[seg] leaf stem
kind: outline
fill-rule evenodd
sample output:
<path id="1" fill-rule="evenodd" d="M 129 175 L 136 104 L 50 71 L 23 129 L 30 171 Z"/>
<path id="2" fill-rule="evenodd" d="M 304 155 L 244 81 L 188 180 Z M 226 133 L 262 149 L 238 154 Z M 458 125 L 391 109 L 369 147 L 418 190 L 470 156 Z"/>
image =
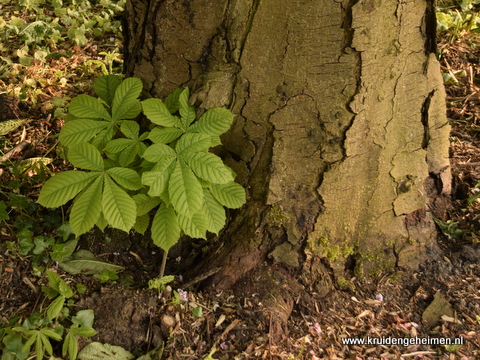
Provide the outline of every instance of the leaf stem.
<path id="1" fill-rule="evenodd" d="M 164 275 L 167 259 L 168 252 L 167 251 L 163 251 L 163 256 L 160 271 L 159 278 L 162 278 Z"/>

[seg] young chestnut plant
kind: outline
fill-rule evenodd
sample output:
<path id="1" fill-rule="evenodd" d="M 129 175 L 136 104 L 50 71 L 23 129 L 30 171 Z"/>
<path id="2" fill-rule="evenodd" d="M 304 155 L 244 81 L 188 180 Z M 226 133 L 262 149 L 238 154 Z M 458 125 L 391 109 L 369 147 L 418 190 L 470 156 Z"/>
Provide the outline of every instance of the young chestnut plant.
<path id="1" fill-rule="evenodd" d="M 207 231 L 216 234 L 224 227 L 226 219 L 224 206 L 230 208 L 238 208 L 246 202 L 245 192 L 242 186 L 234 182 L 235 174 L 220 158 L 209 151 L 211 147 L 221 144 L 219 136 L 230 128 L 234 116 L 227 108 L 209 108 L 197 121 L 195 107 L 189 104 L 189 88 L 177 89 L 163 101 L 153 98 L 141 102 L 137 99 L 142 90 L 142 82 L 136 78 L 128 78 L 123 81 L 113 75 L 98 77 L 94 83 L 94 89 L 99 98 L 83 95 L 75 97 L 69 105 L 69 120 L 62 129 L 59 136 L 60 143 L 68 148 L 68 159 L 72 165 L 81 170 L 64 171 L 49 179 L 42 188 L 37 202 L 46 207 L 59 207 L 74 198 L 70 216 L 70 226 L 77 236 L 86 232 L 96 225 L 103 231 L 108 226 L 126 231 L 133 229 L 142 234 L 150 227 L 153 242 L 165 251 L 161 273 L 162 277 L 168 251 L 183 234 L 196 238 L 206 238 Z M 140 133 L 140 126 L 133 119 L 142 112 L 153 124 L 150 131 Z"/>

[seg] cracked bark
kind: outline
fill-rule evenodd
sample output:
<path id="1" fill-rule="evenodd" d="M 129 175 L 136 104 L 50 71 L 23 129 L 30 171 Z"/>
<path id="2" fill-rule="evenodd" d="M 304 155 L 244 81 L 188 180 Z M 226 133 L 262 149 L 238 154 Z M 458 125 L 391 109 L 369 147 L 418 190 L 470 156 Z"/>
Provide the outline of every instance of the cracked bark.
<path id="1" fill-rule="evenodd" d="M 425 258 L 427 249 L 435 244 L 435 230 L 429 205 L 432 198 L 449 195 L 448 131 L 441 75 L 433 52 L 431 1 L 413 0 L 382 3 L 376 0 L 352 0 L 317 2 L 284 0 L 281 7 L 276 0 L 192 0 L 181 2 L 170 0 L 134 0 L 127 2 L 126 75 L 141 77 L 151 95 L 162 98 L 179 86 L 190 86 L 193 90 L 192 101 L 202 108 L 225 105 L 238 115 L 232 128 L 223 138 L 224 146 L 219 152 L 238 175 L 237 180 L 247 187 L 249 203 L 234 213 L 226 229 L 213 243 L 203 262 L 191 270 L 192 274 L 219 266 L 223 268 L 208 282 L 212 287 L 245 289 L 262 293 L 268 303 L 284 310 L 275 312 L 279 323 L 284 322 L 293 306 L 293 299 L 311 291 L 325 296 L 333 288 L 335 279 L 350 276 L 353 269 L 358 273 L 390 270 L 397 266 L 415 266 Z M 433 178 L 439 186 L 426 188 Z"/>

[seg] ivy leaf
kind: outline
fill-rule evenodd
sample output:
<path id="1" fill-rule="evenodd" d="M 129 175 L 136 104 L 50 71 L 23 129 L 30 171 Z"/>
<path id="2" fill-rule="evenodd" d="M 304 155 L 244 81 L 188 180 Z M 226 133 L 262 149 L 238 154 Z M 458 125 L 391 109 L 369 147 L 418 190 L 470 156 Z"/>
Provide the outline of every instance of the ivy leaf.
<path id="1" fill-rule="evenodd" d="M 135 171 L 131 169 L 119 167 L 115 167 L 107 170 L 106 171 L 111 177 L 116 182 L 121 186 L 129 190 L 137 190 L 143 187 L 142 182 L 139 174 Z"/>
<path id="2" fill-rule="evenodd" d="M 240 184 L 233 182 L 225 184 L 212 184 L 210 188 L 211 193 L 220 204 L 229 208 L 238 208 L 242 206 L 246 201 L 246 197 L 244 188 Z"/>
<path id="3" fill-rule="evenodd" d="M 179 119 L 172 115 L 165 104 L 161 100 L 154 98 L 153 98 L 142 101 L 142 105 L 143 111 L 149 120 L 158 125 L 169 127 L 175 127 L 182 128 L 182 124 Z"/>
<path id="4" fill-rule="evenodd" d="M 67 122 L 63 127 L 60 132 L 59 136 L 59 140 L 62 144 L 66 146 L 70 146 L 81 143 L 89 141 L 103 129 L 109 125 L 109 122 L 84 119 L 78 119 Z"/>
<path id="5" fill-rule="evenodd" d="M 97 173 L 88 173 L 77 171 L 66 171 L 56 175 L 48 180 L 43 186 L 40 192 L 37 202 L 43 206 L 53 208 L 61 206 L 73 198 L 91 181 L 101 174 Z"/>
<path id="6" fill-rule="evenodd" d="M 214 135 L 219 136 L 229 130 L 234 119 L 235 115 L 231 113 L 228 109 L 222 108 L 211 108 L 206 111 L 197 122 L 192 125 L 189 130 L 192 131 L 204 133 L 210 135 Z"/>
<path id="7" fill-rule="evenodd" d="M 153 242 L 167 253 L 171 247 L 176 244 L 180 236 L 181 232 L 175 212 L 173 209 L 169 208 L 164 204 L 162 204 L 159 209 L 156 213 L 152 223 L 151 231 Z"/>
<path id="8" fill-rule="evenodd" d="M 114 121 L 124 118 L 131 108 L 135 106 L 136 100 L 140 94 L 142 90 L 143 86 L 142 82 L 139 78 L 135 78 L 131 77 L 126 79 L 117 87 L 112 103 L 112 117 Z"/>
<path id="9" fill-rule="evenodd" d="M 198 177 L 215 184 L 225 184 L 233 181 L 234 177 L 231 170 L 226 166 L 218 156 L 208 152 L 183 152 L 182 157 Z"/>
<path id="10" fill-rule="evenodd" d="M 110 116 L 99 100 L 93 97 L 84 94 L 80 94 L 73 99 L 70 103 L 68 109 L 71 114 L 78 118 L 89 119 L 106 119 L 111 120 Z"/>
<path id="11" fill-rule="evenodd" d="M 170 198 L 170 200 L 174 208 L 179 214 L 192 217 L 202 206 L 204 201 L 203 196 L 203 190 L 201 185 L 197 178 L 190 168 L 183 161 L 178 160 L 168 182 L 168 191 Z"/>
<path id="12" fill-rule="evenodd" d="M 75 199 L 71 212 L 70 219 L 70 225 L 74 233 L 78 236 L 87 232 L 96 224 L 100 215 L 102 207 L 102 197 L 103 177 L 99 174 L 98 178 L 84 191 Z"/>
<path id="13" fill-rule="evenodd" d="M 115 91 L 121 82 L 121 78 L 116 75 L 105 75 L 97 78 L 94 82 L 94 88 L 95 92 L 108 106 L 112 106 L 112 101 L 115 94 Z"/>
<path id="14" fill-rule="evenodd" d="M 109 176 L 104 176 L 104 190 L 102 200 L 102 210 L 105 218 L 112 227 L 123 230 L 127 232 L 133 227 L 136 219 L 136 208 L 135 201 L 123 190 L 112 181 Z"/>
<path id="15" fill-rule="evenodd" d="M 89 170 L 98 171 L 104 171 L 104 163 L 101 155 L 99 151 L 92 145 L 88 143 L 82 143 L 71 146 L 68 155 L 68 160 L 76 167 Z"/>
<path id="16" fill-rule="evenodd" d="M 179 138 L 183 133 L 183 131 L 177 128 L 171 127 L 163 128 L 155 127 L 150 133 L 148 137 L 151 140 L 155 143 L 159 143 L 166 144 L 170 143 L 175 140 Z"/>

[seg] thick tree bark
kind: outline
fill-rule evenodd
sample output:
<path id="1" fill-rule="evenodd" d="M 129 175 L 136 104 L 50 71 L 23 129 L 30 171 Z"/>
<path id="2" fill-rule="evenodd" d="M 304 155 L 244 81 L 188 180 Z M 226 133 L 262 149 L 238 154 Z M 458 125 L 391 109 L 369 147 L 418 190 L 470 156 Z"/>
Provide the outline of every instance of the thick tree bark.
<path id="1" fill-rule="evenodd" d="M 426 258 L 426 251 L 434 245 L 436 235 L 432 215 L 435 199 L 450 194 L 450 170 L 448 158 L 448 140 L 449 128 L 445 114 L 443 83 L 435 56 L 435 20 L 432 0 L 337 0 L 321 1 L 287 0 L 132 0 L 127 3 L 125 64 L 127 75 L 140 77 L 151 95 L 162 98 L 179 86 L 190 86 L 194 93 L 192 100 L 202 108 L 226 106 L 237 115 L 233 128 L 224 137 L 222 154 L 248 192 L 248 203 L 234 215 L 199 269 L 222 266 L 211 282 L 219 288 L 247 285 L 254 291 L 270 294 L 266 298 L 285 308 L 276 315 L 285 321 L 301 288 L 325 296 L 341 278 L 364 273 L 373 274 L 400 266 L 415 266 Z"/>

